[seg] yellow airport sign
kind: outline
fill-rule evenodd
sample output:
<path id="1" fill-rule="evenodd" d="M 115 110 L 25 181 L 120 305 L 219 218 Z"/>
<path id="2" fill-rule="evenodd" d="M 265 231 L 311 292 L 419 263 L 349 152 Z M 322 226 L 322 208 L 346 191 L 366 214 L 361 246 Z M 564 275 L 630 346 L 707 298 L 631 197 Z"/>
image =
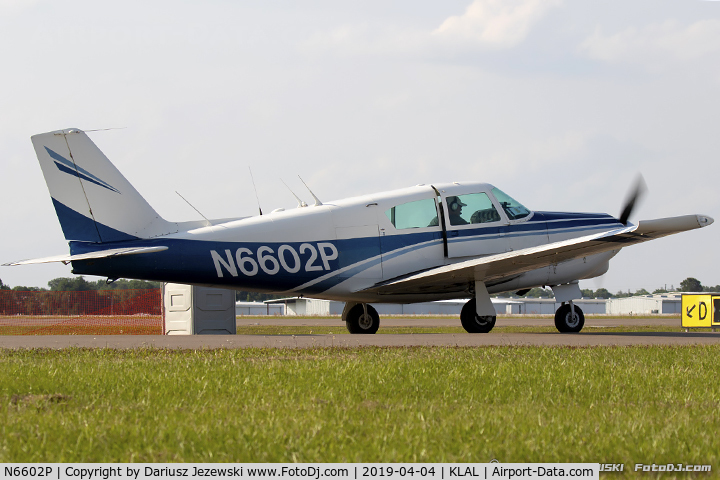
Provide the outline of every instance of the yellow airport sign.
<path id="1" fill-rule="evenodd" d="M 682 322 L 682 327 L 686 328 L 695 327 L 703 327 L 708 328 L 720 326 L 720 296 L 716 295 L 702 294 L 684 294 L 682 297 L 682 310 L 681 314 Z"/>

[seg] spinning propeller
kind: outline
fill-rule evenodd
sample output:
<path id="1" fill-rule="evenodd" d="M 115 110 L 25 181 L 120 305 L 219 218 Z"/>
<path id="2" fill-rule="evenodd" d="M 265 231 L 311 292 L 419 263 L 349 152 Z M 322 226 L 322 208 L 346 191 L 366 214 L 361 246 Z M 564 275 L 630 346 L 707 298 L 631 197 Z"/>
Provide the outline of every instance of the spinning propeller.
<path id="1" fill-rule="evenodd" d="M 647 191 L 647 186 L 641 174 L 639 174 L 634 185 L 627 196 L 621 213 L 618 220 L 624 225 L 628 225 L 628 220 L 638 202 Z"/>

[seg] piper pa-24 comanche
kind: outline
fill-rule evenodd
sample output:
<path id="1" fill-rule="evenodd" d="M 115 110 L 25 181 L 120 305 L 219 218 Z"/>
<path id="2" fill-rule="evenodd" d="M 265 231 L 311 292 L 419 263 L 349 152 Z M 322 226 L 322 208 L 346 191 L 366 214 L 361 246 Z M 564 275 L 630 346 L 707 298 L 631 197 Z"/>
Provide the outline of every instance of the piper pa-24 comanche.
<path id="1" fill-rule="evenodd" d="M 323 203 L 314 196 L 315 204 L 251 217 L 170 223 L 159 216 L 83 131 L 73 128 L 35 135 L 32 141 L 71 254 L 16 262 L 7 265 L 53 262 L 72 263 L 73 273 L 199 285 L 346 301 L 342 317 L 351 333 L 376 333 L 381 320 L 372 303 L 408 303 L 437 300 L 471 298 L 461 310 L 461 325 L 470 333 L 490 332 L 497 319 L 490 295 L 507 291 L 523 295 L 533 287 L 550 286 L 560 306 L 555 315 L 555 325 L 560 332 L 579 332 L 584 324 L 584 314 L 572 301 L 582 297 L 577 281 L 600 276 L 609 269 L 609 261 L 623 247 L 712 224 L 714 219 L 704 215 L 689 215 L 628 223 L 639 189 L 631 196 L 619 218 L 606 214 L 531 211 L 499 189 L 487 183 L 462 182 L 424 185 Z"/>

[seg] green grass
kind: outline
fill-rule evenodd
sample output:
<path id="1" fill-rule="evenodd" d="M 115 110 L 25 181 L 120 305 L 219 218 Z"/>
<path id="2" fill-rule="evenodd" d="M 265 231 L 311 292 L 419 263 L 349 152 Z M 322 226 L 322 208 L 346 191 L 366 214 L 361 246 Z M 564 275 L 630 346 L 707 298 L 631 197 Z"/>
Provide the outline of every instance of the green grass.
<path id="1" fill-rule="evenodd" d="M 494 457 L 503 462 L 576 462 L 627 463 L 626 470 L 637 462 L 711 464 L 715 472 L 720 466 L 720 382 L 716 381 L 720 346 L 654 347 L 542 348 L 535 347 L 311 349 L 303 350 L 252 349 L 195 351 L 147 349 L 0 350 L 0 462 L 423 462 L 487 462 Z"/>

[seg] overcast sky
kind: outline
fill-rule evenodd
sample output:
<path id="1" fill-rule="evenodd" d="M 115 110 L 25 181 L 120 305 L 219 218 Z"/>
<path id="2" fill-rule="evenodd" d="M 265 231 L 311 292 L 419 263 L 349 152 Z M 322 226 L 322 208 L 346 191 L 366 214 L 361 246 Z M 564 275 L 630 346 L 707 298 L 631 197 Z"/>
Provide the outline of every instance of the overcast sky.
<path id="1" fill-rule="evenodd" d="M 468 180 L 491 182 L 534 210 L 605 212 L 617 215 L 636 173 L 642 173 L 650 190 L 631 220 L 700 213 L 720 219 L 720 133 L 720 2 L 695 0 L 599 1 L 568 0 L 324 1 L 142 1 L 107 2 L 0 0 L 0 166 L 1 262 L 67 253 L 67 247 L 29 139 L 34 134 L 73 126 L 84 130 L 125 127 L 89 135 L 162 216 L 169 220 L 194 220 L 200 217 L 173 192 L 178 191 L 208 217 L 245 216 L 258 212 L 247 166 L 252 167 L 263 210 L 296 205 L 280 178 L 308 200 L 296 174 L 300 174 L 323 201 L 425 183 Z M 669 287 L 692 275 L 706 285 L 720 284 L 720 224 L 622 250 L 602 278 L 580 282 L 583 288 L 618 290 Z M 70 275 L 70 266 L 51 264 L 0 268 L 0 278 L 8 285 L 46 286 L 48 279 Z"/>

